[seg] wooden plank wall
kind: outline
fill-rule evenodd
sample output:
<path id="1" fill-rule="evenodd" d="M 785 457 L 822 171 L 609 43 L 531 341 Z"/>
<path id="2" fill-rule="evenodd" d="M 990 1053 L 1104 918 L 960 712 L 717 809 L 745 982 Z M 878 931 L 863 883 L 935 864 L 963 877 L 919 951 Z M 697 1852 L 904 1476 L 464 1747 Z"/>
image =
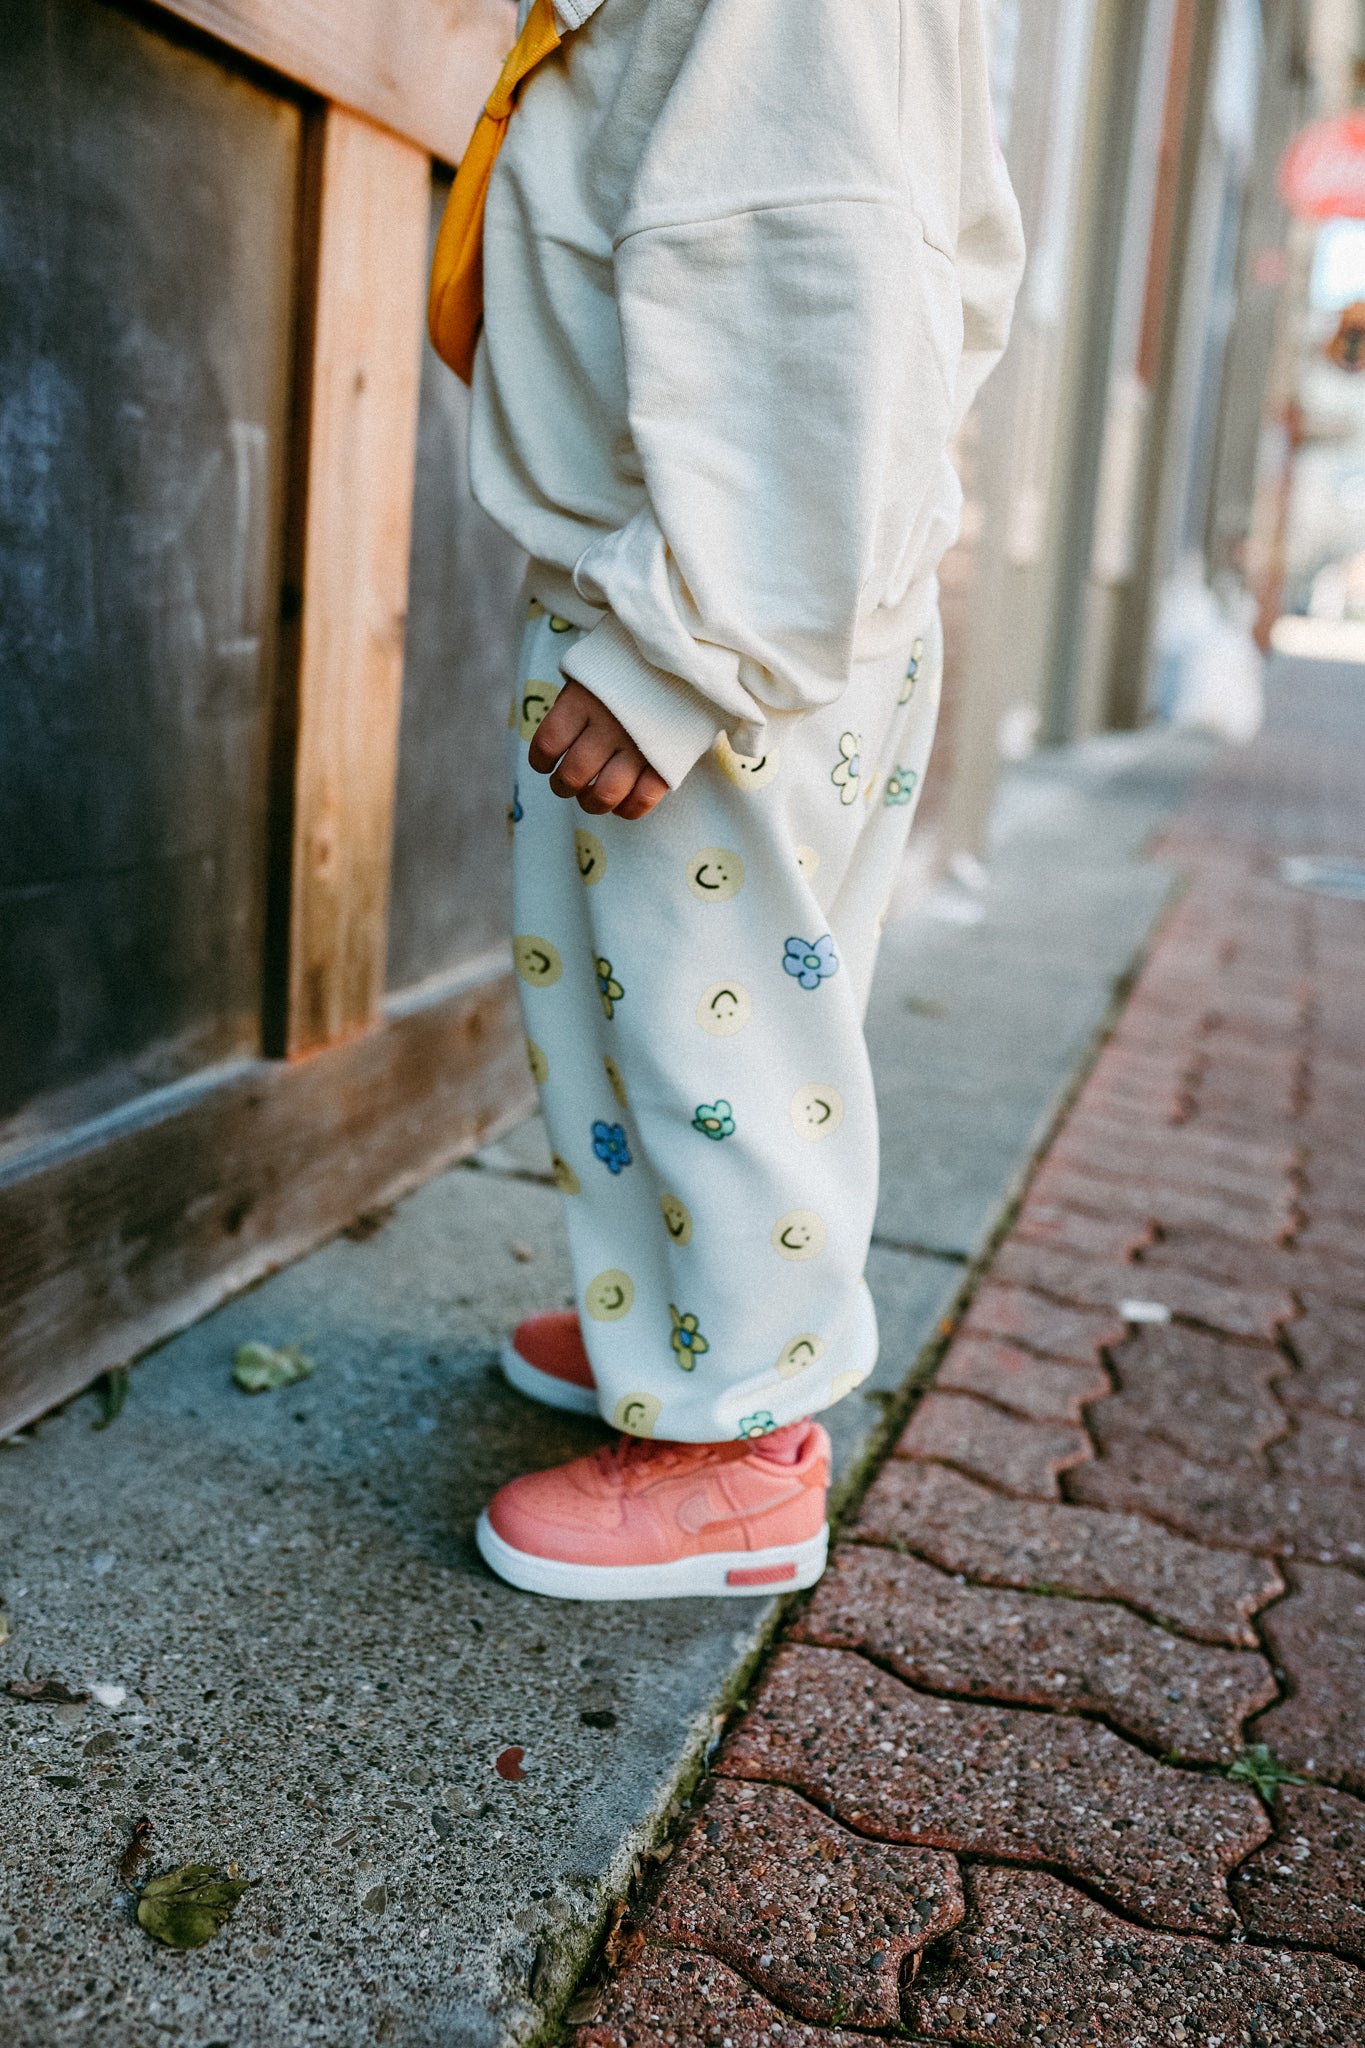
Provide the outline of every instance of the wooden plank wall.
<path id="1" fill-rule="evenodd" d="M 191 1322 L 243 1287 L 334 1234 L 364 1209 L 394 1200 L 479 1143 L 527 1104 L 526 1064 L 514 987 L 498 963 L 493 972 L 352 1041 L 299 1062 L 244 1061 L 202 1085 L 192 1082 L 90 1128 L 70 1150 L 57 1146 L 39 1171 L 0 1182 L 0 1434 L 7 1433 Z"/>
<path id="2" fill-rule="evenodd" d="M 512 37 L 515 10 L 510 0 L 156 0 L 165 9 L 331 102 L 364 114 L 448 162 L 457 162 Z"/>
<path id="3" fill-rule="evenodd" d="M 281 652 L 287 836 L 279 1059 L 249 1060 L 153 1096 L 19 1158 L 0 1177 L 0 1433 L 12 1430 L 204 1312 L 232 1291 L 332 1234 L 366 1205 L 394 1197 L 526 1110 L 530 1100 L 512 979 L 501 958 L 477 963 L 422 1003 L 385 1012 L 383 991 L 432 158 L 457 159 L 514 31 L 513 0 L 163 0 L 169 12 L 321 97 L 300 266 L 299 444 L 288 516 L 301 609 Z"/>

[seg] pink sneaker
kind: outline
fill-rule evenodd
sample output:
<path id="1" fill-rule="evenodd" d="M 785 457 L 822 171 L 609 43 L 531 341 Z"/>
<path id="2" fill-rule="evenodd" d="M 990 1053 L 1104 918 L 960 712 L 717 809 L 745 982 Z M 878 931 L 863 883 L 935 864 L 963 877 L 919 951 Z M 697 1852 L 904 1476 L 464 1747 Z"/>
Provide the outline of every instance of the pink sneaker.
<path id="1" fill-rule="evenodd" d="M 829 1438 L 819 1423 L 791 1424 L 767 1437 L 733 1444 L 695 1445 L 628 1438 L 557 1468 L 523 1476 L 503 1486 L 478 1521 L 477 1540 L 481 1555 L 500 1577 L 523 1590 L 580 1600 L 753 1595 L 811 1586 L 824 1571 L 828 1538 L 825 1510 L 830 1454 Z"/>
<path id="2" fill-rule="evenodd" d="M 578 1314 L 572 1310 L 541 1313 L 522 1322 L 502 1348 L 502 1366 L 508 1381 L 522 1393 L 546 1405 L 574 1413 L 597 1414 L 595 1380 L 582 1340 Z"/>

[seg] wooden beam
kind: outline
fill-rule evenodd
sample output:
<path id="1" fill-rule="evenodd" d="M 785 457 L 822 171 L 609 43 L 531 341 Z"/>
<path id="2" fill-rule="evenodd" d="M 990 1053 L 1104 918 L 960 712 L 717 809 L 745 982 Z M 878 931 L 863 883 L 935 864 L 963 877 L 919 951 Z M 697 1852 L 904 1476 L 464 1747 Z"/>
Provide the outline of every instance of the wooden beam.
<path id="1" fill-rule="evenodd" d="M 446 162 L 457 163 L 515 32 L 514 0 L 154 0 L 156 4 L 331 101 L 373 118 Z"/>
<path id="2" fill-rule="evenodd" d="M 300 1064 L 249 1060 L 174 1088 L 51 1143 L 44 1151 L 0 1174 L 0 1434 L 9 1433 L 202 1316 L 237 1291 L 332 1236 L 366 1208 L 391 1201 L 527 1113 L 532 1104 L 513 977 L 497 961 L 493 972 L 386 1023 L 382 1029 Z"/>
<path id="3" fill-rule="evenodd" d="M 430 162 L 426 153 L 356 115 L 332 106 L 323 117 L 316 205 L 316 271 L 304 409 L 306 438 L 303 492 L 292 851 L 290 876 L 286 1052 L 296 1056 L 366 1027 L 378 1012 L 385 981 L 388 888 L 396 775 L 430 206 Z"/>

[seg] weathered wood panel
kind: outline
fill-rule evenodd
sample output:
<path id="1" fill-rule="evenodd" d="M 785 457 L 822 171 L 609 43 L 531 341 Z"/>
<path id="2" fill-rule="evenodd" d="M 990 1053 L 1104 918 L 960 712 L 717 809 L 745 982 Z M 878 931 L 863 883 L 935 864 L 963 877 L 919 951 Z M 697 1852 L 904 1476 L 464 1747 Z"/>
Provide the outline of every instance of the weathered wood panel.
<path id="1" fill-rule="evenodd" d="M 385 982 L 388 888 L 399 728 L 428 230 L 430 167 L 426 153 L 342 108 L 328 109 L 322 140 L 307 440 L 289 938 L 287 1051 L 296 1055 L 365 1027 L 378 1011 Z"/>
<path id="2" fill-rule="evenodd" d="M 520 626 L 515 601 L 525 564 L 521 551 L 475 506 L 467 482 L 468 390 L 427 350 L 422 375 L 389 929 L 388 984 L 394 990 L 452 970 L 465 958 L 505 942 L 510 926 L 510 842 L 506 828 L 509 775 L 505 712 L 513 687 Z M 448 178 L 437 177 L 433 191 L 433 229 L 448 190 Z"/>
<path id="3" fill-rule="evenodd" d="M 156 0 L 159 5 L 329 99 L 370 116 L 450 163 L 457 163 L 515 32 L 514 0 Z"/>
<path id="4" fill-rule="evenodd" d="M 301 134 L 300 108 L 198 51 L 177 46 L 96 0 L 6 0 L 0 69 L 0 867 L 0 1152 L 216 1060 L 259 1049 L 266 804 Z"/>
<path id="5" fill-rule="evenodd" d="M 0 1434 L 12 1430 L 184 1326 L 260 1276 L 327 1239 L 367 1206 L 393 1199 L 528 1111 L 530 1091 L 513 979 L 497 961 L 490 977 L 386 1022 L 383 1029 L 299 1063 L 250 1061 L 191 1083 L 55 1146 L 47 1168 L 0 1175 Z"/>

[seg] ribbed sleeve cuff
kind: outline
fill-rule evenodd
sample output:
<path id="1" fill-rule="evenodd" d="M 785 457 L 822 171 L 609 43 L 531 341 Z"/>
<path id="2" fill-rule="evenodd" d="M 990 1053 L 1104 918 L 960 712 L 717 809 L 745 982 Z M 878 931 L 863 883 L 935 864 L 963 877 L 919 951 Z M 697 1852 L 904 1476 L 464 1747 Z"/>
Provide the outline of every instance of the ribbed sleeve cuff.
<path id="1" fill-rule="evenodd" d="M 714 741 L 721 722 L 716 707 L 683 680 L 653 667 L 641 656 L 631 636 L 613 614 L 609 614 L 573 645 L 561 662 L 562 672 L 591 691 L 616 715 L 649 762 L 672 788 L 676 788 Z"/>

